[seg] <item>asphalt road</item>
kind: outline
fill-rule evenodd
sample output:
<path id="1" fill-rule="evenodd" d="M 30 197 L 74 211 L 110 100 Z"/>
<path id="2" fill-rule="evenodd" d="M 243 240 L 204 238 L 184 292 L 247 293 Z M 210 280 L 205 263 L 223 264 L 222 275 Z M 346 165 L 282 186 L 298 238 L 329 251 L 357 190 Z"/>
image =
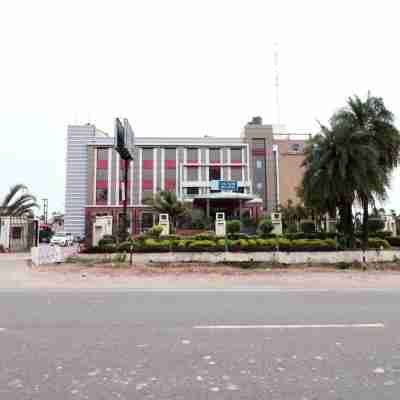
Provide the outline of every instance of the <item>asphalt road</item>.
<path id="1" fill-rule="evenodd" d="M 200 291 L 196 292 L 100 291 L 1 291 L 0 296 L 0 400 L 117 399 L 300 399 L 400 399 L 400 320 L 399 313 L 400 291 L 347 291 L 339 292 L 275 291 Z M 353 324 L 378 324 L 374 327 L 365 327 Z M 289 329 L 285 325 L 300 325 Z M 334 328 L 330 324 L 342 324 Z"/>

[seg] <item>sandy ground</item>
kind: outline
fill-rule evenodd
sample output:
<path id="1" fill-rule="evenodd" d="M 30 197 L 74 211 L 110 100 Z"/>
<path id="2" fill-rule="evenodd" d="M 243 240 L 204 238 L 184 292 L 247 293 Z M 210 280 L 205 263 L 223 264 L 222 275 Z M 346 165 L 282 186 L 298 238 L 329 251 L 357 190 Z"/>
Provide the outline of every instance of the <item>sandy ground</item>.
<path id="1" fill-rule="evenodd" d="M 238 288 L 271 289 L 308 289 L 315 290 L 326 289 L 330 290 L 365 289 L 400 289 L 400 264 L 372 265 L 367 271 L 355 270 L 347 270 L 343 271 L 325 266 L 307 266 L 252 270 L 241 269 L 228 266 L 200 264 L 163 264 L 136 265 L 132 267 L 117 264 L 111 265 L 64 264 L 33 267 L 28 262 L 29 257 L 26 253 L 17 255 L 0 255 L 0 289 L 26 288 L 73 289 L 207 289 L 234 289 Z"/>
<path id="2" fill-rule="evenodd" d="M 365 271 L 351 270 L 341 271 L 328 267 L 317 267 L 281 268 L 262 270 L 245 270 L 227 266 L 210 266 L 205 264 L 165 265 L 136 265 L 132 268 L 116 266 L 112 267 L 103 265 L 89 266 L 73 264 L 66 264 L 62 265 L 34 268 L 35 281 L 46 287 L 66 287 L 89 288 L 154 288 L 177 289 L 195 288 L 204 289 L 211 288 L 232 289 L 236 288 L 299 289 L 373 289 L 400 289 L 400 270 L 393 270 L 391 266 L 386 266 L 385 270 L 371 270 Z"/>

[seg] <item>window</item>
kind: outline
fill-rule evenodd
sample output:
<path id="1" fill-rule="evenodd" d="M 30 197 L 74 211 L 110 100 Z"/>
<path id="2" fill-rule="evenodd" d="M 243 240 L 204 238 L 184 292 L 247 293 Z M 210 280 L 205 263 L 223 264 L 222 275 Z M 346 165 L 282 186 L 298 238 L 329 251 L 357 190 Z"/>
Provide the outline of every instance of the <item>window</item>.
<path id="1" fill-rule="evenodd" d="M 198 162 L 198 149 L 196 148 L 188 148 L 187 151 L 187 161 L 188 163 L 193 162 Z"/>
<path id="2" fill-rule="evenodd" d="M 96 191 L 96 202 L 102 203 L 107 202 L 107 197 L 108 193 L 107 189 L 103 188 L 97 188 Z"/>
<path id="3" fill-rule="evenodd" d="M 242 180 L 242 167 L 231 167 L 231 180 L 240 181 Z"/>
<path id="4" fill-rule="evenodd" d="M 96 179 L 99 180 L 107 180 L 108 175 L 108 171 L 104 169 L 97 169 L 96 172 Z"/>
<path id="5" fill-rule="evenodd" d="M 302 152 L 302 145 L 299 143 L 293 143 L 289 144 L 289 152 L 293 153 L 297 153 Z"/>
<path id="6" fill-rule="evenodd" d="M 199 188 L 197 187 L 188 187 L 187 190 L 187 195 L 198 195 L 199 193 Z"/>
<path id="7" fill-rule="evenodd" d="M 242 149 L 240 148 L 231 148 L 231 162 L 242 162 Z"/>
<path id="8" fill-rule="evenodd" d="M 263 187 L 263 184 L 260 182 L 259 181 L 256 185 L 256 189 L 259 191 L 261 191 Z"/>
<path id="9" fill-rule="evenodd" d="M 187 167 L 187 180 L 190 181 L 197 181 L 198 179 L 198 167 Z"/>
<path id="10" fill-rule="evenodd" d="M 215 180 L 220 180 L 221 178 L 221 169 L 218 165 L 218 167 L 212 166 L 213 167 L 209 167 L 209 179 L 210 181 Z"/>
<path id="11" fill-rule="evenodd" d="M 13 240 L 18 240 L 22 239 L 22 227 L 12 227 L 11 236 Z"/>
<path id="12" fill-rule="evenodd" d="M 262 160 L 256 160 L 256 167 L 257 169 L 261 169 L 263 167 L 263 163 Z"/>
<path id="13" fill-rule="evenodd" d="M 210 164 L 211 163 L 219 163 L 220 161 L 220 149 L 218 148 L 211 148 L 209 151 Z"/>
<path id="14" fill-rule="evenodd" d="M 97 160 L 107 160 L 108 158 L 108 148 L 98 148 L 97 151 Z"/>

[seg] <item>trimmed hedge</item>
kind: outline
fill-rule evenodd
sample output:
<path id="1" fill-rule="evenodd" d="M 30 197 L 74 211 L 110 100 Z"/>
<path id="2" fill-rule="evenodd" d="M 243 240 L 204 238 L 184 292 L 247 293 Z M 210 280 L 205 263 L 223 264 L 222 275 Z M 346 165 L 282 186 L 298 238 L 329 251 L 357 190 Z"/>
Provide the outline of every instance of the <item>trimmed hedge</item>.
<path id="1" fill-rule="evenodd" d="M 278 237 L 264 238 L 239 234 L 232 235 L 233 239 L 218 238 L 213 235 L 206 234 L 184 239 L 174 236 L 167 239 L 140 238 L 131 242 L 127 241 L 117 245 L 108 243 L 102 246 L 85 249 L 85 253 L 129 253 L 131 244 L 133 244 L 133 251 L 138 253 L 179 252 L 218 252 L 225 251 L 226 244 L 229 252 L 270 252 L 275 251 L 290 252 L 337 251 L 337 244 L 336 240 L 330 238 L 324 239 L 295 239 L 291 240 L 286 237 Z M 396 246 L 400 246 L 400 237 L 389 237 L 387 240 L 379 238 L 369 238 L 369 248 L 374 249 L 385 249 L 390 248 L 390 245 Z"/>
<path id="2" fill-rule="evenodd" d="M 387 237 L 386 240 L 391 246 L 396 247 L 400 247 L 400 236 L 390 236 L 392 237 Z"/>

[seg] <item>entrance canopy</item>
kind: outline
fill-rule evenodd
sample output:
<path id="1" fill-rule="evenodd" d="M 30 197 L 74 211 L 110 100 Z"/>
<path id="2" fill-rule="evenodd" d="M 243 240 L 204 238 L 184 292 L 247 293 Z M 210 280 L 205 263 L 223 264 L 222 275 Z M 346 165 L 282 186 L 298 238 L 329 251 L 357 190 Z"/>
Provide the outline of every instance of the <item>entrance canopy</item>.
<path id="1" fill-rule="evenodd" d="M 255 199 L 254 195 L 247 194 L 234 192 L 217 192 L 215 193 L 201 194 L 194 196 L 194 200 L 200 199 L 219 200 L 241 200 L 246 201 L 250 200 Z"/>

